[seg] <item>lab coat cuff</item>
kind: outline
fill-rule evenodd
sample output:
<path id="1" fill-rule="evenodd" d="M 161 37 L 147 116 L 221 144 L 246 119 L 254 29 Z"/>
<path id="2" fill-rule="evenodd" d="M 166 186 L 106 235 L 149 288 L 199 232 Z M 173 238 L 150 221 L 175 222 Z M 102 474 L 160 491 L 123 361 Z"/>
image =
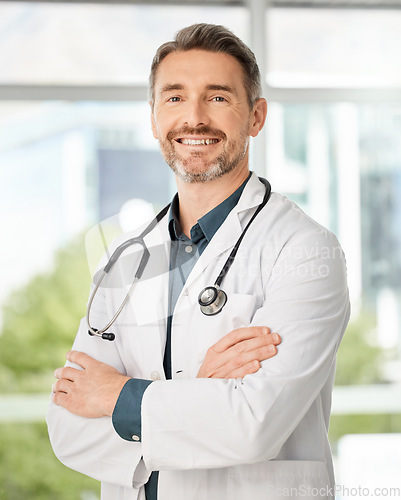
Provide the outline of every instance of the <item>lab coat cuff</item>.
<path id="1" fill-rule="evenodd" d="M 126 383 L 121 391 L 114 409 L 112 417 L 112 422 L 115 430 L 123 440 L 137 442 L 141 441 L 141 408 L 143 395 L 146 389 L 152 382 L 152 381 L 140 379 L 129 379 Z"/>

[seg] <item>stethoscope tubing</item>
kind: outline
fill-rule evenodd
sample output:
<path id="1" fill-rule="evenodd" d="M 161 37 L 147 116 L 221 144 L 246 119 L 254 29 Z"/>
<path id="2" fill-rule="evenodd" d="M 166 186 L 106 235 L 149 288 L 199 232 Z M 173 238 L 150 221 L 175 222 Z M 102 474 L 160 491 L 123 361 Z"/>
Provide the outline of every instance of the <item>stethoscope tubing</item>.
<path id="1" fill-rule="evenodd" d="M 163 217 L 167 214 L 170 204 L 163 208 L 139 236 L 128 240 L 118 246 L 111 256 L 103 270 L 90 296 L 87 307 L 86 320 L 89 335 L 101 337 L 106 340 L 114 340 L 114 334 L 106 334 L 105 332 L 109 329 L 119 316 L 130 297 L 136 283 L 141 277 L 149 259 L 150 253 L 144 241 L 144 237 L 153 230 Z M 106 326 L 100 329 L 93 328 L 90 323 L 90 313 L 94 298 L 103 280 L 114 265 L 125 250 L 135 244 L 138 244 L 142 246 L 143 251 L 139 265 L 134 277 L 134 279 L 123 301 L 111 320 L 110 320 Z"/>
<path id="2" fill-rule="evenodd" d="M 108 330 L 116 320 L 129 299 L 133 290 L 134 286 L 139 279 L 136 275 L 123 301 L 113 317 L 105 327 L 101 329 L 94 329 L 90 324 L 89 316 L 92 305 L 93 300 L 100 285 L 104 278 L 107 273 L 103 271 L 98 282 L 95 287 L 92 293 L 88 302 L 86 318 L 88 329 L 88 333 L 89 333 L 95 336 L 100 336 Z"/>
<path id="3" fill-rule="evenodd" d="M 144 241 L 144 237 L 151 232 L 166 214 L 171 204 L 168 204 L 150 223 L 139 236 L 127 240 L 116 248 L 103 270 L 90 296 L 87 309 L 86 319 L 89 335 L 101 337 L 106 340 L 114 340 L 115 336 L 113 333 L 106 333 L 119 316 L 129 299 L 136 283 L 141 277 L 150 257 L 149 251 Z M 90 324 L 90 313 L 94 298 L 103 280 L 121 255 L 125 250 L 135 244 L 141 245 L 143 250 L 142 256 L 137 270 L 134 277 L 133 281 L 120 306 L 110 321 L 102 329 L 95 329 Z M 265 194 L 261 204 L 257 208 L 241 234 L 217 278 L 213 286 L 209 286 L 203 289 L 199 294 L 198 301 L 202 313 L 209 316 L 217 314 L 221 311 L 227 301 L 227 295 L 221 288 L 222 281 L 226 275 L 234 261 L 241 243 L 253 221 L 270 199 L 271 191 L 270 183 L 265 179 L 259 178 L 265 186 Z M 210 290 L 213 290 L 213 299 L 210 301 L 210 295 L 206 293 L 207 299 L 203 300 L 204 294 Z"/>
<path id="4" fill-rule="evenodd" d="M 213 286 L 220 288 L 223 279 L 227 273 L 234 261 L 239 248 L 244 237 L 249 228 L 256 217 L 268 202 L 271 194 L 271 187 L 269 182 L 263 178 L 259 178 L 265 185 L 266 190 L 262 202 L 257 209 L 247 224 L 242 233 L 240 237 L 237 241 L 222 269 Z"/>

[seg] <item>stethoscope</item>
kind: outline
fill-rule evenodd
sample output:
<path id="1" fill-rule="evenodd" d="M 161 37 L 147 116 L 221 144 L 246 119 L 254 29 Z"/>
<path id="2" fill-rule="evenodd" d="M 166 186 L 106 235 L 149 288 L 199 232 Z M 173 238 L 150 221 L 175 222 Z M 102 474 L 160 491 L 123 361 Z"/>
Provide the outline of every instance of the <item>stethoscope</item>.
<path id="1" fill-rule="evenodd" d="M 88 329 L 88 334 L 92 336 L 98 336 L 105 340 L 113 341 L 115 338 L 115 334 L 106 332 L 117 319 L 127 302 L 134 288 L 135 284 L 141 277 L 150 257 L 150 253 L 144 241 L 145 236 L 152 231 L 167 213 L 170 204 L 161 210 L 139 236 L 127 240 L 116 248 L 103 270 L 90 296 L 87 309 L 86 318 Z M 142 256 L 140 261 L 132 283 L 122 303 L 110 321 L 103 328 L 99 329 L 93 328 L 90 324 L 89 316 L 94 298 L 104 278 L 109 272 L 118 259 L 125 250 L 135 244 L 141 245 L 143 251 Z M 265 184 L 265 194 L 263 199 L 241 234 L 216 280 L 214 285 L 205 287 L 200 293 L 198 297 L 198 301 L 201 312 L 207 316 L 212 316 L 218 314 L 223 308 L 227 301 L 227 295 L 221 288 L 221 283 L 232 265 L 241 243 L 246 233 L 253 221 L 269 200 L 271 193 L 271 187 L 269 182 L 263 178 L 258 178 Z"/>

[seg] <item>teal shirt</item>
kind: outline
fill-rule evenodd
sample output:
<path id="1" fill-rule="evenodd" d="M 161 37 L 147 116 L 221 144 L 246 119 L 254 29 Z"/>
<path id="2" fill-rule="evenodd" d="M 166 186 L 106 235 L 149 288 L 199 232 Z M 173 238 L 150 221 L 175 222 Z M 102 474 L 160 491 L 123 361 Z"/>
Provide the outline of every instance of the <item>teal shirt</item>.
<path id="1" fill-rule="evenodd" d="M 163 365 L 165 371 L 166 379 L 172 379 L 171 366 L 171 348 L 172 320 L 175 306 L 182 289 L 197 260 L 231 211 L 237 204 L 245 187 L 251 175 L 251 173 L 246 180 L 236 191 L 220 204 L 205 215 L 191 228 L 190 238 L 183 234 L 179 221 L 179 201 L 178 194 L 175 195 L 170 208 L 168 227 L 171 241 L 169 293 L 167 327 L 167 335 Z M 138 379 L 130 379 L 124 386 L 120 394 L 113 412 L 112 421 L 116 432 L 124 439 L 130 441 L 141 441 L 141 405 L 144 392 L 153 381 Z M 146 500 L 157 500 L 157 472 L 153 472 L 145 488 Z"/>

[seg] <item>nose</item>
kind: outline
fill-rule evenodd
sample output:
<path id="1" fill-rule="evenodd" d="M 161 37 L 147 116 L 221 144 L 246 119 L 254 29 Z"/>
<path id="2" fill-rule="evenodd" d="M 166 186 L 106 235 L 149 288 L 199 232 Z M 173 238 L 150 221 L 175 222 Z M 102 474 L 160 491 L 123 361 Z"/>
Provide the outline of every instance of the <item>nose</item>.
<path id="1" fill-rule="evenodd" d="M 190 127 L 196 127 L 204 125 L 208 125 L 210 121 L 206 104 L 201 100 L 196 99 L 187 101 L 186 112 L 184 118 L 184 123 Z"/>

